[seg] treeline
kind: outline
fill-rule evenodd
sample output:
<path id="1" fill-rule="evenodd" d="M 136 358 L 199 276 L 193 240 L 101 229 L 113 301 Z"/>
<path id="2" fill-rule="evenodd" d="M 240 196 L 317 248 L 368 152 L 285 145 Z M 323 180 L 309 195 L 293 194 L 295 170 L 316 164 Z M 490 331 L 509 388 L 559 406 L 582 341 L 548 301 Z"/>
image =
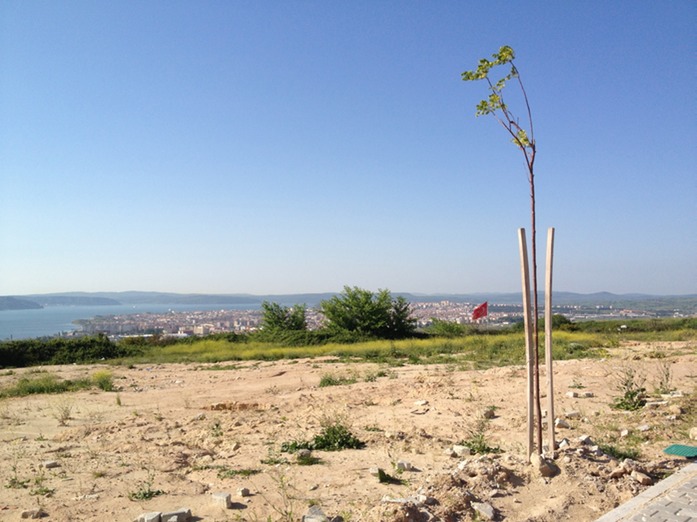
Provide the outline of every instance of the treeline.
<path id="1" fill-rule="evenodd" d="M 0 342 L 0 368 L 79 363 L 90 363 L 107 360 L 156 355 L 158 348 L 175 345 L 193 345 L 210 340 L 236 344 L 254 343 L 268 344 L 270 348 L 316 346 L 331 344 L 350 344 L 381 339 L 394 340 L 414 338 L 455 338 L 479 335 L 506 335 L 512 332 L 522 332 L 522 323 L 516 323 L 507 328 L 488 328 L 484 326 L 466 325 L 434 319 L 432 325 L 423 331 L 416 331 L 416 321 L 411 315 L 409 303 L 402 297 L 395 298 L 386 290 L 372 292 L 358 288 L 345 287 L 343 293 L 321 303 L 321 311 L 327 320 L 321 329 L 308 330 L 305 304 L 288 307 L 268 302 L 262 304 L 261 330 L 250 334 L 228 333 L 199 337 L 175 338 L 159 335 L 124 338 L 116 343 L 103 334 L 87 337 L 15 340 Z M 616 336 L 668 332 L 688 332 L 690 338 L 697 334 L 697 318 L 612 320 L 573 322 L 562 315 L 553 315 L 553 331 L 606 334 Z"/>

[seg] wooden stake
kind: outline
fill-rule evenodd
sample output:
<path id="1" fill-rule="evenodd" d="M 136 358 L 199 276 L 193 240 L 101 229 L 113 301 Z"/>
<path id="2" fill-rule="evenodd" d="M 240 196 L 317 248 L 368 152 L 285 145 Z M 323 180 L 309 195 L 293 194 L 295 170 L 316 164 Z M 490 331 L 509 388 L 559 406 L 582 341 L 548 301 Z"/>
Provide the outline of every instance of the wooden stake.
<path id="1" fill-rule="evenodd" d="M 534 430 L 534 416 L 533 412 L 534 404 L 533 370 L 534 364 L 532 321 L 531 314 L 530 283 L 529 273 L 528 254 L 525 232 L 524 228 L 518 229 L 519 241 L 519 247 L 521 262 L 521 273 L 525 337 L 527 369 L 527 427 L 528 431 L 526 460 L 529 460 L 534 448 L 533 440 Z M 541 452 L 541 448 L 538 448 L 538 452 Z"/>
<path id="2" fill-rule="evenodd" d="M 552 311 L 552 280 L 553 264 L 554 228 L 548 228 L 546 260 L 545 308 L 545 353 L 547 380 L 548 387 L 547 392 L 547 414 L 548 436 L 548 446 L 550 455 L 554 454 L 555 446 L 555 426 L 553 374 L 552 333 L 553 314 Z"/>

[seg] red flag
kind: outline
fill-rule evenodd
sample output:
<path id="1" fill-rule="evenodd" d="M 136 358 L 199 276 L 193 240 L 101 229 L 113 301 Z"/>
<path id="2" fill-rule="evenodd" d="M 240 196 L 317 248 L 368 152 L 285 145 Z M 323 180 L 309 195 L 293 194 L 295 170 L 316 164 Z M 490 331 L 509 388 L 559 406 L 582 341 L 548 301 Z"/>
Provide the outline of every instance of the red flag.
<path id="1" fill-rule="evenodd" d="M 484 302 L 473 309 L 472 315 L 472 319 L 473 321 L 481 318 L 486 316 L 488 313 L 488 302 Z"/>

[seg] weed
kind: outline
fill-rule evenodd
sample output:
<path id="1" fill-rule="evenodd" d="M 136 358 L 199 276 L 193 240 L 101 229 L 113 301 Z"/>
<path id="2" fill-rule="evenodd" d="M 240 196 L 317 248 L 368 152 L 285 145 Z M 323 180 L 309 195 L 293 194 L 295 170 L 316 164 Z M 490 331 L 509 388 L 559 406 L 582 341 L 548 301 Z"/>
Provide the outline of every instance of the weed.
<path id="1" fill-rule="evenodd" d="M 113 376 L 111 372 L 107 370 L 99 370 L 94 373 L 91 378 L 92 381 L 95 386 L 104 391 L 110 392 L 115 390 L 113 382 Z"/>
<path id="2" fill-rule="evenodd" d="M 321 463 L 321 459 L 310 454 L 306 453 L 301 453 L 297 455 L 297 459 L 296 461 L 298 465 L 305 466 L 315 465 Z"/>
<path id="3" fill-rule="evenodd" d="M 211 435 L 216 438 L 219 438 L 223 436 L 223 431 L 220 420 L 215 420 L 211 426 Z"/>
<path id="4" fill-rule="evenodd" d="M 300 449 L 335 451 L 346 449 L 360 449 L 365 447 L 365 443 L 356 438 L 343 421 L 339 419 L 325 419 L 321 422 L 322 428 L 320 433 L 314 437 L 312 441 L 297 441 L 286 442 L 281 445 L 281 451 L 292 453 Z"/>
<path id="5" fill-rule="evenodd" d="M 149 470 L 147 480 L 139 483 L 139 487 L 134 491 L 128 493 L 128 498 L 133 501 L 142 500 L 149 500 L 157 496 L 164 494 L 164 491 L 160 490 L 154 489 L 152 487 L 154 481 L 154 477 L 153 473 Z"/>
<path id="6" fill-rule="evenodd" d="M 357 379 L 353 376 L 347 377 L 338 376 L 331 374 L 324 374 L 321 378 L 319 383 L 319 387 L 325 387 L 343 385 L 348 385 L 356 383 Z"/>
<path id="7" fill-rule="evenodd" d="M 72 418 L 72 414 L 73 406 L 71 402 L 65 401 L 55 403 L 54 407 L 54 411 L 53 415 L 58 421 L 59 426 L 67 426 L 68 421 Z"/>
<path id="8" fill-rule="evenodd" d="M 54 374 L 42 372 L 28 372 L 31 373 L 41 373 L 36 377 L 22 377 L 12 386 L 0 391 L 0 397 L 22 397 L 34 394 L 55 394 L 86 389 L 90 387 L 92 383 L 89 379 L 67 380 L 63 380 Z"/>
<path id="9" fill-rule="evenodd" d="M 634 411 L 643 407 L 646 403 L 646 390 L 643 386 L 645 379 L 638 371 L 631 367 L 625 366 L 617 371 L 615 378 L 615 385 L 617 390 L 621 395 L 615 398 L 611 405 L 613 408 L 627 411 Z"/>
<path id="10" fill-rule="evenodd" d="M 499 447 L 489 445 L 487 438 L 488 425 L 492 409 L 489 407 L 481 412 L 476 416 L 474 425 L 467 430 L 468 438 L 461 441 L 461 445 L 468 447 L 473 453 L 478 454 L 499 453 L 502 451 Z"/>
<path id="11" fill-rule="evenodd" d="M 122 402 L 121 397 L 119 393 L 117 393 L 116 396 L 116 405 L 120 407 L 122 406 Z"/>
<path id="12" fill-rule="evenodd" d="M 231 469 L 224 466 L 221 466 L 218 471 L 217 477 L 221 479 L 237 477 L 248 477 L 256 474 L 261 473 L 261 470 L 255 469 Z"/>
<path id="13" fill-rule="evenodd" d="M 660 394 L 667 394 L 675 389 L 672 385 L 672 375 L 671 362 L 664 360 L 662 360 L 657 363 L 658 372 L 658 376 L 656 386 L 656 391 Z"/>
<path id="14" fill-rule="evenodd" d="M 622 448 L 615 445 L 609 444 L 600 444 L 599 447 L 604 453 L 615 458 L 619 460 L 628 459 L 632 459 L 636 460 L 641 456 L 641 452 L 638 449 L 626 447 Z"/>
<path id="15" fill-rule="evenodd" d="M 380 483 L 389 484 L 404 485 L 405 481 L 399 478 L 393 476 L 389 474 L 382 469 L 378 467 L 378 480 Z"/>

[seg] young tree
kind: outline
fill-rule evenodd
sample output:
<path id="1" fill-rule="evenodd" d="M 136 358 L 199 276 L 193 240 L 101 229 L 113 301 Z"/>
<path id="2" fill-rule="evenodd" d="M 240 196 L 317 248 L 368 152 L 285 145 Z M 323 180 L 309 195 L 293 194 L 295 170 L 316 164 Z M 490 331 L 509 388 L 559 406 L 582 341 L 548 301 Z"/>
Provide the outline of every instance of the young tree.
<path id="1" fill-rule="evenodd" d="M 536 146 L 532 115 L 528 97 L 517 68 L 513 62 L 515 57 L 514 50 L 508 46 L 502 46 L 497 53 L 492 54 L 492 60 L 480 59 L 476 70 L 462 72 L 462 80 L 467 81 L 475 81 L 484 80 L 488 86 L 489 96 L 476 105 L 476 116 L 492 115 L 510 136 L 513 143 L 521 152 L 525 161 L 529 186 L 531 217 L 531 248 L 533 312 L 533 344 L 534 360 L 533 375 L 535 408 L 537 420 L 537 444 L 538 452 L 542 450 L 541 436 L 542 432 L 539 377 L 539 343 L 537 266 L 535 192 L 535 178 L 534 167 L 536 156 Z M 525 109 L 526 122 L 522 123 L 514 114 L 504 100 L 504 90 L 510 81 L 514 81 L 519 87 Z M 498 79 L 493 79 L 490 74 L 497 67 L 504 69 L 504 74 Z"/>
<path id="2" fill-rule="evenodd" d="M 261 322 L 262 329 L 268 331 L 298 331 L 307 330 L 306 309 L 306 305 L 296 305 L 292 307 L 288 307 L 275 303 L 264 301 L 262 304 L 262 312 L 263 314 Z"/>
<path id="3" fill-rule="evenodd" d="M 343 294 L 324 301 L 320 304 L 321 311 L 328 321 L 330 328 L 347 331 L 370 336 L 393 339 L 405 337 L 414 332 L 416 320 L 411 317 L 411 311 L 409 303 L 402 297 L 393 298 L 388 290 L 380 290 L 376 293 L 356 287 L 345 286 Z"/>

